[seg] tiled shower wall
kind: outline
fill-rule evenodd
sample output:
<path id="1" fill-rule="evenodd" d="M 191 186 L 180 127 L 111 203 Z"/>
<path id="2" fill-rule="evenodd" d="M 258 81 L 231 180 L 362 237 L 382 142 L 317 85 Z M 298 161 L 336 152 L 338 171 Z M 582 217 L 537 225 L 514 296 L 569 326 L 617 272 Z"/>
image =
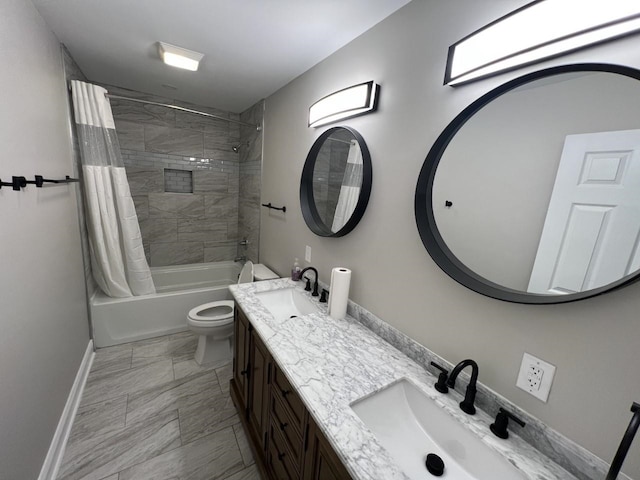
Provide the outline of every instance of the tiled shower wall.
<path id="1" fill-rule="evenodd" d="M 240 125 L 158 106 L 111 99 L 111 103 L 122 154 L 139 220 L 145 251 L 151 266 L 157 266 L 232 260 L 238 255 L 239 226 L 240 155 L 232 150 L 234 146 L 240 145 Z M 177 105 L 237 120 L 241 115 L 212 108 L 188 104 L 108 85 L 107 89 L 111 94 Z M 165 193 L 165 169 L 192 171 L 192 193 Z"/>

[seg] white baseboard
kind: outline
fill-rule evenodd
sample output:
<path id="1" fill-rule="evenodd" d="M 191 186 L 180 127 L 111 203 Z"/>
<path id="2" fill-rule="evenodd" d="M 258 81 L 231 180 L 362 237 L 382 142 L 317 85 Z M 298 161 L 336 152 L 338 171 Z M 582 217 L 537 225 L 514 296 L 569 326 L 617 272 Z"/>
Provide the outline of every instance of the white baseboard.
<path id="1" fill-rule="evenodd" d="M 93 340 L 90 340 L 72 386 L 48 452 L 42 467 L 38 480 L 55 480 L 59 470 L 73 423 L 77 412 L 86 382 L 94 357 Z"/>

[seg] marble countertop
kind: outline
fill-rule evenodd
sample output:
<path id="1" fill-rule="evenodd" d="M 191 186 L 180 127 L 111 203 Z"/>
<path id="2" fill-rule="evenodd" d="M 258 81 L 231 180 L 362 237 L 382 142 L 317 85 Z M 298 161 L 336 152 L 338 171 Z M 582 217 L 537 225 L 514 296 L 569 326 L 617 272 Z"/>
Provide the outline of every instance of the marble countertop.
<path id="1" fill-rule="evenodd" d="M 409 480 L 389 454 L 350 407 L 352 403 L 376 392 L 403 378 L 407 379 L 475 434 L 490 448 L 506 457 L 521 473 L 523 478 L 532 480 L 575 479 L 575 477 L 557 465 L 515 434 L 511 434 L 508 440 L 497 439 L 488 429 L 494 418 L 479 409 L 476 415 L 470 416 L 462 412 L 458 405 L 463 398 L 454 390 L 445 396 L 432 388 L 436 378 L 419 365 L 351 317 L 337 321 L 327 315 L 327 305 L 319 303 L 304 291 L 302 282 L 294 282 L 289 279 L 272 280 L 231 286 L 230 291 L 291 383 L 297 390 L 314 419 L 354 478 L 358 480 L 381 479 L 396 479 Z M 260 292 L 291 287 L 296 288 L 318 305 L 320 312 L 290 319 L 276 320 L 255 294 Z"/>

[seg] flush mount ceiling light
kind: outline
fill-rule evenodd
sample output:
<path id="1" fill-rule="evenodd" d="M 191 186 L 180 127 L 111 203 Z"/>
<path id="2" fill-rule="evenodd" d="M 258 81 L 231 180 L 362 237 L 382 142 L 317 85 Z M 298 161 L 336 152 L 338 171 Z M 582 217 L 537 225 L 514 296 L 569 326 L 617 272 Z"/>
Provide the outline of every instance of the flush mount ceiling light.
<path id="1" fill-rule="evenodd" d="M 197 71 L 199 63 L 204 56 L 203 54 L 162 42 L 159 42 L 159 50 L 160 56 L 167 65 L 192 71 Z"/>
<path id="2" fill-rule="evenodd" d="M 444 85 L 454 85 L 464 83 L 570 52 L 627 35 L 640 30 L 640 2 L 627 0 L 537 0 L 495 21 L 466 37 L 449 48 Z"/>
<path id="3" fill-rule="evenodd" d="M 376 110 L 378 97 L 379 87 L 374 81 L 370 81 L 340 90 L 329 95 L 314 103 L 309 109 L 309 127 L 316 127 L 340 120 L 364 114 Z"/>

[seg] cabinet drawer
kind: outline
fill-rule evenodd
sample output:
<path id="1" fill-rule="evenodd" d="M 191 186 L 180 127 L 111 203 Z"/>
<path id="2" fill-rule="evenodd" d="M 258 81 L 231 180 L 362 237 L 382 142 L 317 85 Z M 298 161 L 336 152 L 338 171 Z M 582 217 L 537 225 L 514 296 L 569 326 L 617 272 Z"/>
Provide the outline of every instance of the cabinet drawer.
<path id="1" fill-rule="evenodd" d="M 299 432 L 302 432 L 304 428 L 305 415 L 306 409 L 302 401 L 282 372 L 277 366 L 274 370 L 274 382 L 272 386 L 272 390 L 275 396 L 281 401 L 291 420 Z"/>
<path id="2" fill-rule="evenodd" d="M 271 395 L 270 410 L 271 420 L 276 428 L 280 433 L 292 455 L 295 463 L 300 464 L 302 460 L 303 446 L 302 434 L 293 423 L 284 406 L 275 393 Z"/>
<path id="3" fill-rule="evenodd" d="M 269 430 L 269 445 L 267 459 L 269 469 L 274 475 L 277 480 L 291 480 L 300 478 L 299 469 L 300 471 L 300 464 L 294 461 L 292 455 L 286 446 L 283 438 L 280 434 L 279 427 L 272 420 Z"/>

